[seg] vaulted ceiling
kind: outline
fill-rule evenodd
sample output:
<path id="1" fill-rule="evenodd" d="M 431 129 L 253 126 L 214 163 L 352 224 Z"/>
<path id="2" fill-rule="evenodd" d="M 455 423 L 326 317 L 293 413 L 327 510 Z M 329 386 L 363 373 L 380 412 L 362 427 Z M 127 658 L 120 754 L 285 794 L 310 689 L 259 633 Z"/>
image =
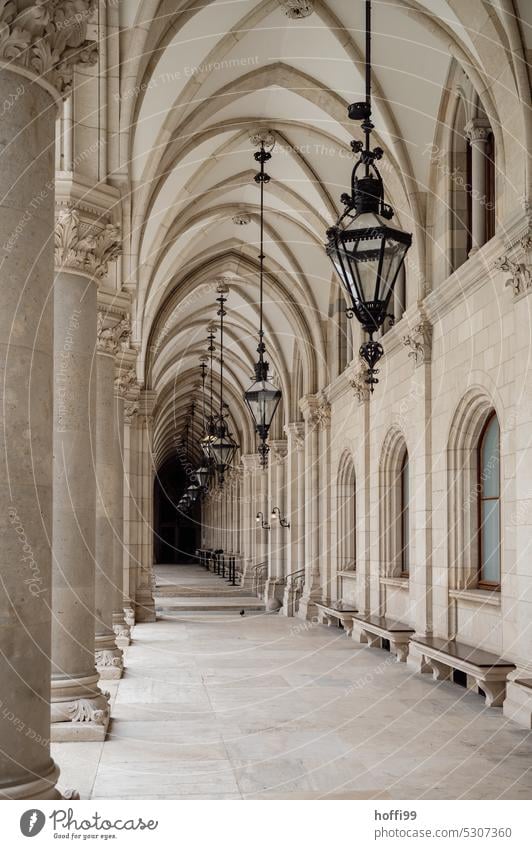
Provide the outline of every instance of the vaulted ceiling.
<path id="1" fill-rule="evenodd" d="M 181 0 L 130 0 L 120 4 L 123 69 L 121 112 L 123 159 L 127 160 L 131 189 L 131 246 L 137 334 L 144 379 L 159 394 L 156 444 L 160 459 L 167 455 L 188 413 L 193 396 L 198 400 L 199 358 L 206 350 L 207 322 L 216 318 L 216 278 L 225 277 L 230 287 L 227 309 L 226 393 L 242 450 L 253 450 L 252 430 L 242 403 L 242 392 L 250 383 L 256 344 L 258 286 L 259 190 L 253 178 L 257 170 L 250 138 L 260 127 L 272 130 L 276 137 L 265 200 L 266 268 L 265 325 L 269 359 L 284 394 L 284 418 L 287 422 L 295 370 L 302 369 L 301 392 L 314 392 L 330 380 L 327 350 L 331 307 L 340 295 L 323 248 L 325 233 L 340 209 L 339 197 L 348 184 L 353 161 L 348 143 L 361 132 L 346 116 L 346 104 L 363 98 L 364 4 L 361 0 L 315 0 L 313 14 L 301 20 L 288 19 L 279 0 L 197 0 L 193 5 Z M 413 232 L 416 267 L 425 269 L 425 214 L 431 163 L 427 150 L 436 137 L 443 95 L 453 61 L 465 69 L 482 97 L 494 67 L 502 71 L 493 91 L 482 102 L 492 121 L 503 123 L 508 96 L 517 97 L 532 15 L 529 2 L 466 0 L 374 0 L 374 115 L 377 141 L 385 148 L 385 183 L 400 224 Z M 248 225 L 234 223 L 236 214 L 249 215 Z"/>

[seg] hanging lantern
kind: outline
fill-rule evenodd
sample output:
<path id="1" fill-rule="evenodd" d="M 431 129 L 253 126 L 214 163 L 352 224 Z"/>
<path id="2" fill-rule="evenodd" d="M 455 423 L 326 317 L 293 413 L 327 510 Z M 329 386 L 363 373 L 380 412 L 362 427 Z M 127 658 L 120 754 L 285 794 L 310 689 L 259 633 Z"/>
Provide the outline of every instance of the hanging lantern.
<path id="1" fill-rule="evenodd" d="M 281 400 L 282 392 L 268 380 L 269 363 L 264 359 L 266 348 L 264 341 L 263 318 L 264 260 L 264 185 L 270 181 L 270 177 L 265 171 L 264 165 L 271 157 L 271 151 L 275 143 L 273 135 L 267 131 L 261 131 L 257 136 L 252 138 L 252 142 L 260 144 L 260 148 L 254 155 L 255 160 L 260 163 L 260 172 L 255 176 L 255 180 L 260 186 L 260 248 L 259 261 L 260 265 L 259 284 L 259 340 L 257 350 L 259 357 L 254 367 L 255 375 L 255 381 L 244 394 L 244 400 L 251 413 L 255 425 L 255 429 L 260 439 L 259 453 L 262 467 L 266 465 L 268 452 L 267 439 L 274 415 Z"/>
<path id="2" fill-rule="evenodd" d="M 335 226 L 328 230 L 326 250 L 349 298 L 350 306 L 347 311 L 349 317 L 355 316 L 370 338 L 360 347 L 360 355 L 368 365 L 367 381 L 372 393 L 378 371 L 375 367 L 383 354 L 382 345 L 373 339 L 373 334 L 381 328 L 388 315 L 390 302 L 398 276 L 412 241 L 412 235 L 388 224 L 394 215 L 394 210 L 384 202 L 384 185 L 376 163 L 383 155 L 383 150 L 378 147 L 371 149 L 370 138 L 374 126 L 371 120 L 371 1 L 366 0 L 366 100 L 349 106 L 348 115 L 352 120 L 361 120 L 366 142 L 355 140 L 351 143 L 352 151 L 361 155 L 352 172 L 351 193 L 340 196 L 345 209 Z"/>
<path id="3" fill-rule="evenodd" d="M 207 465 L 203 464 L 195 470 L 195 476 L 198 483 L 201 488 L 205 489 L 208 485 L 210 474 L 210 470 Z"/>
<path id="4" fill-rule="evenodd" d="M 217 436 L 211 444 L 211 451 L 219 471 L 223 474 L 230 465 L 238 448 L 237 444 L 227 430 L 226 422 L 222 420 L 218 427 Z"/>
<path id="5" fill-rule="evenodd" d="M 282 397 L 281 390 L 276 387 L 267 379 L 268 373 L 268 362 L 262 361 L 255 364 L 255 381 L 245 393 L 244 398 L 253 418 L 257 432 L 261 440 L 266 440 L 275 413 Z"/>

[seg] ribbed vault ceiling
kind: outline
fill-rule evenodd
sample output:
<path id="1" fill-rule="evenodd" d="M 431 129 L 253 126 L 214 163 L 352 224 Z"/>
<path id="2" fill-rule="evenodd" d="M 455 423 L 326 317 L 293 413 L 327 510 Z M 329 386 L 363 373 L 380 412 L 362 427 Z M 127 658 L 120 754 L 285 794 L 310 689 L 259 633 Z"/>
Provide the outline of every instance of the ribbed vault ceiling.
<path id="1" fill-rule="evenodd" d="M 124 34 L 122 49 L 125 72 L 121 111 L 123 156 L 128 158 L 131 187 L 131 288 L 135 293 L 136 331 L 144 383 L 158 392 L 156 444 L 159 460 L 168 454 L 183 427 L 193 396 L 198 400 L 199 358 L 206 350 L 207 323 L 216 317 L 214 279 L 223 276 L 228 280 L 226 380 L 234 427 L 243 450 L 253 450 L 252 432 L 240 398 L 250 381 L 256 345 L 258 282 L 258 188 L 252 179 L 257 170 L 249 137 L 263 126 L 274 131 L 278 143 L 267 169 L 273 179 L 266 189 L 266 338 L 272 370 L 283 390 L 285 422 L 290 408 L 294 371 L 301 363 L 303 392 L 311 392 L 328 383 L 327 335 L 330 331 L 330 306 L 339 296 L 323 246 L 325 230 L 339 212 L 339 195 L 348 186 L 352 162 L 348 143 L 360 130 L 346 119 L 346 104 L 363 97 L 364 4 L 359 0 L 315 0 L 313 14 L 301 21 L 288 20 L 278 0 L 197 0 L 193 5 L 179 0 L 131 0 L 120 5 Z M 431 159 L 427 152 L 437 136 L 443 94 L 453 61 L 464 67 L 478 91 L 486 82 L 487 67 L 507 68 L 494 92 L 481 100 L 496 132 L 503 133 L 505 102 L 517 96 L 521 68 L 515 45 L 528 39 L 530 4 L 473 0 L 374 0 L 374 78 L 376 138 L 386 151 L 385 184 L 402 226 L 414 231 L 413 263 L 425 270 L 425 213 L 431 188 Z M 244 211 L 251 217 L 248 226 L 235 225 L 232 217 Z M 415 281 L 420 293 L 430 283 L 421 272 Z M 526 15 L 520 24 L 511 11 Z M 509 156 L 504 139 L 500 156 Z"/>

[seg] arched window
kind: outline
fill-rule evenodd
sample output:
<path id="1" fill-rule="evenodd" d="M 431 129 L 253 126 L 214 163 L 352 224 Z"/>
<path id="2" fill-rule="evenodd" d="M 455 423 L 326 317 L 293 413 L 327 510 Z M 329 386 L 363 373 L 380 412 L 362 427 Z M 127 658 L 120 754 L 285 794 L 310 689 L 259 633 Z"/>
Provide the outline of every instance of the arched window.
<path id="1" fill-rule="evenodd" d="M 500 484 L 500 431 L 496 414 L 493 412 L 487 419 L 479 439 L 477 464 L 478 472 L 478 548 L 479 561 L 478 568 L 478 586 L 493 589 L 500 589 L 501 571 Z"/>
<path id="2" fill-rule="evenodd" d="M 384 441 L 380 464 L 379 474 L 380 554 L 382 578 L 400 578 L 409 579 L 411 547 L 410 479 L 408 450 L 405 439 L 400 431 L 392 428 Z"/>
<path id="3" fill-rule="evenodd" d="M 409 504 L 410 498 L 409 467 L 408 454 L 405 450 L 400 472 L 400 486 L 401 492 L 400 496 L 401 522 L 400 528 L 401 540 L 401 577 L 408 577 L 410 569 L 410 509 Z"/>
<path id="4" fill-rule="evenodd" d="M 337 486 L 338 508 L 337 512 L 338 520 L 338 569 L 352 571 L 356 569 L 356 482 L 354 466 L 350 457 L 344 455 L 339 473 Z"/>

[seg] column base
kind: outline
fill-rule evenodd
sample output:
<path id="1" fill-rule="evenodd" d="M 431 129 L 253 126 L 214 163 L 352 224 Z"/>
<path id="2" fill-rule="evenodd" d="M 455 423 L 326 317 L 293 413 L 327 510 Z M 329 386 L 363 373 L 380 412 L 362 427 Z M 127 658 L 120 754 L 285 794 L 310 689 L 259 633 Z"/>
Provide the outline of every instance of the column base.
<path id="1" fill-rule="evenodd" d="M 48 773 L 41 777 L 36 778 L 32 776 L 31 780 L 24 783 L 11 786 L 5 786 L 0 789 L 0 799 L 13 800 L 49 800 L 60 801 L 63 797 L 56 785 L 60 772 L 58 766 L 51 760 L 51 766 Z"/>
<path id="2" fill-rule="evenodd" d="M 121 678 L 123 673 L 123 654 L 116 644 L 114 633 L 102 635 L 96 635 L 95 640 L 95 659 L 96 669 L 101 679 L 108 680 L 116 680 Z"/>
<path id="3" fill-rule="evenodd" d="M 131 629 L 135 624 L 135 612 L 133 606 L 124 607 L 124 620 L 127 626 Z"/>
<path id="4" fill-rule="evenodd" d="M 511 680 L 507 680 L 506 687 L 506 697 L 503 703 L 503 713 L 504 717 L 511 720 L 519 725 L 519 726 L 528 730 L 532 729 L 532 676 L 530 672 L 513 672 Z"/>
<path id="5" fill-rule="evenodd" d="M 104 741 L 110 719 L 109 694 L 102 692 L 98 686 L 98 674 L 89 676 L 65 679 L 52 678 L 51 687 L 51 734 L 50 739 L 55 742 L 94 741 Z"/>
<path id="6" fill-rule="evenodd" d="M 312 597 L 303 595 L 299 603 L 299 608 L 297 612 L 297 617 L 306 620 L 313 620 L 317 617 L 318 609 L 316 606 L 317 599 Z"/>
<path id="7" fill-rule="evenodd" d="M 150 589 L 146 587 L 138 592 L 135 602 L 135 619 L 137 623 L 142 622 L 156 622 L 155 605 L 153 595 Z"/>
<path id="8" fill-rule="evenodd" d="M 272 579 L 267 579 L 265 587 L 264 598 L 266 610 L 271 611 L 279 610 L 282 606 L 282 598 L 284 591 L 284 582 Z"/>
<path id="9" fill-rule="evenodd" d="M 115 643 L 119 649 L 123 650 L 129 646 L 131 641 L 130 636 L 130 627 L 126 624 L 124 615 L 120 616 L 113 614 L 113 631 L 115 635 Z"/>

